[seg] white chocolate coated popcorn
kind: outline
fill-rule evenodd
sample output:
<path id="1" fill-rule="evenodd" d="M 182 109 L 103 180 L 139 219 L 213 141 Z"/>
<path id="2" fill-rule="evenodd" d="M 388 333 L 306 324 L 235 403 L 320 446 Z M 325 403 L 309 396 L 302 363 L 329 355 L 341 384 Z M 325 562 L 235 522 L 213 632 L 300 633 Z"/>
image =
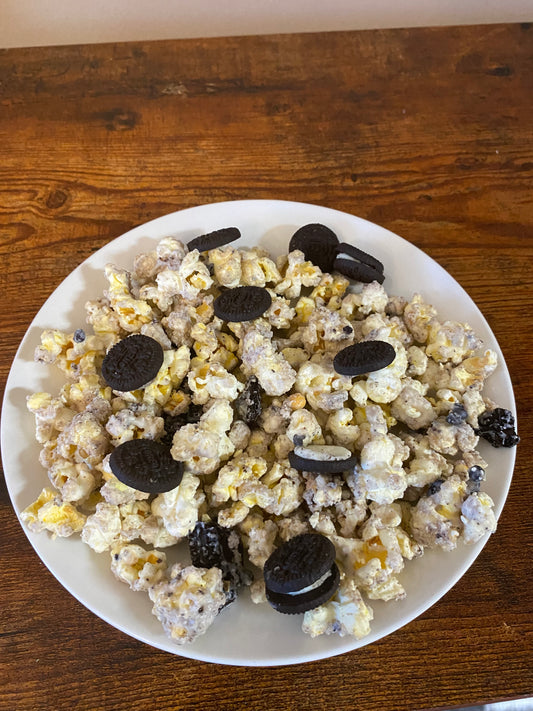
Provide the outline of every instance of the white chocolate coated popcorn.
<path id="1" fill-rule="evenodd" d="M 452 551 L 460 542 L 474 543 L 497 528 L 490 496 L 471 488 L 469 468 L 487 466 L 478 450 L 477 417 L 494 405 L 483 396 L 483 385 L 498 364 L 495 352 L 485 347 L 467 324 L 442 319 L 420 293 L 410 297 L 389 294 L 378 281 L 352 288 L 344 275 L 324 273 L 297 250 L 275 260 L 263 249 L 227 245 L 206 251 L 190 250 L 175 236 L 167 236 L 151 251 L 136 256 L 132 272 L 111 264 L 105 268 L 108 285 L 103 295 L 86 303 L 87 331 L 44 330 L 35 360 L 58 368 L 67 380 L 57 397 L 43 391 L 28 397 L 27 408 L 35 416 L 36 436 L 50 483 L 21 516 L 30 530 L 63 537 L 78 534 L 96 552 L 110 551 L 112 573 L 133 590 L 148 594 L 167 635 L 181 645 L 206 632 L 227 601 L 220 569 L 178 564 L 169 568 L 163 549 L 185 540 L 198 522 L 214 522 L 239 534 L 255 577 L 250 589 L 253 602 L 266 603 L 262 566 L 278 545 L 301 533 L 315 531 L 330 538 L 335 547 L 342 582 L 330 601 L 304 614 L 302 630 L 313 637 L 331 633 L 361 638 L 369 633 L 373 612 L 367 600 L 396 601 L 408 594 L 399 577 L 407 562 L 421 556 L 427 546 Z M 123 485 L 110 470 L 109 455 L 121 443 L 140 438 L 166 442 L 174 458 L 184 463 L 184 476 L 177 488 L 155 495 Z M 101 377 L 101 363 L 113 344 L 135 332 L 155 339 L 163 349 L 164 361 L 154 380 L 132 392 L 114 392 Z M 214 300 L 225 290 L 248 285 L 267 289 L 272 301 L 264 315 L 252 321 L 227 323 L 214 315 Z M 387 367 L 352 377 L 336 373 L 332 359 L 346 345 L 380 339 L 394 346 L 395 358 Z M 290 466 L 289 455 L 294 449 L 319 459 L 336 450 L 358 463 L 345 473 L 300 472 Z M 236 403 L 253 376 L 258 384 L 261 402 Z M 463 408 L 464 418 L 452 424 L 447 418 L 457 407 Z"/>

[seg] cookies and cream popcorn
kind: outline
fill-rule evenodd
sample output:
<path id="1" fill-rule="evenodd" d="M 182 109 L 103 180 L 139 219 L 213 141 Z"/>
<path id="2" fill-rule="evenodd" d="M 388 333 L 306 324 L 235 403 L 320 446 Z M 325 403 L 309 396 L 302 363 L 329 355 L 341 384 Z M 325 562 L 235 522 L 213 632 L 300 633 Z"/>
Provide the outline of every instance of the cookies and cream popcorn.
<path id="1" fill-rule="evenodd" d="M 190 642 L 207 631 L 226 602 L 226 596 L 224 592 L 221 569 L 215 567 L 204 569 L 176 564 L 170 570 L 169 577 L 161 580 L 147 590 L 153 605 L 153 613 L 162 624 L 167 635 L 178 644 Z"/>
<path id="2" fill-rule="evenodd" d="M 497 406 L 483 395 L 483 385 L 498 365 L 495 351 L 485 348 L 467 323 L 439 319 L 436 309 L 418 293 L 409 298 L 389 294 L 378 280 L 353 287 L 342 273 L 319 268 L 298 248 L 276 260 L 265 250 L 218 243 L 207 235 L 188 247 L 175 236 L 163 237 L 153 250 L 136 256 L 131 272 L 109 263 L 105 269 L 108 285 L 103 295 L 86 303 L 87 331 L 44 330 L 34 359 L 58 369 L 67 381 L 57 395 L 38 391 L 27 399 L 50 484 L 22 513 L 22 520 L 33 532 L 48 531 L 53 537 L 77 534 L 96 552 L 110 551 L 112 573 L 133 590 L 148 595 L 167 635 L 179 644 L 190 642 L 208 629 L 239 586 L 250 584 L 251 600 L 260 605 L 269 597 L 262 575 L 265 563 L 279 547 L 304 534 L 326 537 L 335 548 L 338 587 L 328 600 L 303 614 L 302 630 L 313 637 L 333 633 L 361 638 L 369 633 L 373 612 L 367 600 L 395 601 L 409 595 L 398 575 L 428 548 L 454 549 L 460 541 L 473 543 L 496 529 L 493 500 L 480 489 L 487 465 L 478 451 L 478 417 Z M 122 482 L 110 463 L 113 452 L 139 439 L 164 447 L 182 468 L 171 489 L 141 490 Z M 102 364 L 113 345 L 137 333 L 159 344 L 162 360 L 136 390 L 114 390 L 102 376 Z M 228 533 L 254 573 L 228 578 L 227 560 L 214 567 L 181 562 L 169 567 L 174 545 L 188 541 L 208 524 Z M 385 341 L 396 356 L 384 367 L 348 375 L 336 371 L 333 358 L 344 348 L 365 341 Z M 259 289 L 269 305 L 259 317 L 227 321 L 215 314 L 218 297 L 236 288 Z M 319 450 L 352 459 L 347 472 L 334 460 L 308 459 L 302 471 L 291 466 L 291 457 Z M 199 550 L 213 555 L 213 540 L 199 536 Z M 316 589 L 329 580 L 327 575 L 310 586 Z M 137 356 L 123 367 L 140 367 Z"/>
<path id="3" fill-rule="evenodd" d="M 139 332 L 141 327 L 155 319 L 155 313 L 147 301 L 135 298 L 131 291 L 131 274 L 125 270 L 119 268 L 109 263 L 104 270 L 109 284 L 108 288 L 104 293 L 109 305 L 117 319 L 120 326 L 124 331 L 132 333 Z"/>
<path id="4" fill-rule="evenodd" d="M 64 459 L 58 458 L 51 466 L 48 473 L 51 482 L 60 493 L 61 497 L 64 502 L 83 502 L 94 491 L 100 478 L 97 472 L 91 470 L 88 465 L 83 462 L 73 463 Z"/>
<path id="5" fill-rule="evenodd" d="M 67 537 L 82 530 L 87 518 L 71 503 L 62 501 L 61 497 L 56 490 L 44 487 L 38 499 L 21 512 L 21 519 L 33 533 L 38 533 L 46 529 L 54 537 Z"/>
<path id="6" fill-rule="evenodd" d="M 242 267 L 241 266 L 242 259 L 240 251 L 228 245 L 210 250 L 208 254 L 209 261 L 213 266 L 214 275 L 217 283 L 221 286 L 228 288 L 235 288 L 241 284 Z"/>
<path id="7" fill-rule="evenodd" d="M 159 494 L 152 502 L 152 512 L 161 519 L 165 529 L 169 534 L 179 540 L 185 537 L 194 527 L 199 517 L 199 510 L 206 499 L 200 485 L 200 478 L 186 471 L 179 486 L 167 492 Z"/>
<path id="8" fill-rule="evenodd" d="M 282 280 L 274 287 L 274 291 L 278 294 L 283 294 L 286 298 L 293 299 L 300 296 L 303 287 L 316 287 L 320 282 L 322 275 L 320 268 L 305 260 L 305 255 L 299 249 L 289 253 L 285 267 L 282 276 Z"/>
<path id="9" fill-rule="evenodd" d="M 364 601 L 361 594 L 354 581 L 346 578 L 341 584 L 338 590 L 330 601 L 316 608 L 305 612 L 302 627 L 303 631 L 313 637 L 335 633 L 342 637 L 348 635 L 361 639 L 370 633 L 370 623 L 373 618 L 373 611 Z"/>
<path id="10" fill-rule="evenodd" d="M 184 425 L 174 435 L 171 452 L 174 458 L 185 463 L 186 470 L 199 475 L 211 473 L 233 454 L 235 447 L 227 433 L 230 429 L 233 418 L 233 412 L 228 402 L 221 400 L 216 400 L 202 416 L 198 423 Z"/>
<path id="11" fill-rule="evenodd" d="M 271 339 L 265 334 L 265 330 L 252 327 L 246 329 L 242 341 L 242 364 L 245 371 L 256 376 L 261 386 L 267 395 L 278 396 L 285 394 L 290 390 L 296 378 L 296 373 L 280 352 L 276 351 Z"/>
<path id="12" fill-rule="evenodd" d="M 138 545 L 117 543 L 111 549 L 111 569 L 117 579 L 129 585 L 132 590 L 146 592 L 152 587 L 163 579 L 167 567 L 165 554 L 156 550 L 148 551 Z"/>

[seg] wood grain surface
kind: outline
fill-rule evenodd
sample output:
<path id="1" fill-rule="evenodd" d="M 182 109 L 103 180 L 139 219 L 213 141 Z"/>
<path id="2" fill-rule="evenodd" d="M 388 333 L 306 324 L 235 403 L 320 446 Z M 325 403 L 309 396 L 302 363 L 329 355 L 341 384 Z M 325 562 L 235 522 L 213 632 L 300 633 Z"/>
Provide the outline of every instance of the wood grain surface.
<path id="1" fill-rule="evenodd" d="M 134 225 L 172 211 L 204 203 L 243 198 L 280 198 L 320 204 L 356 214 L 393 230 L 432 256 L 460 282 L 485 314 L 503 349 L 515 387 L 521 440 L 513 482 L 498 528 L 473 567 L 438 604 L 407 626 L 379 642 L 339 657 L 303 665 L 264 669 L 216 666 L 172 656 L 129 638 L 87 611 L 59 585 L 34 554 L 12 509 L 3 478 L 0 484 L 0 710 L 152 711 L 156 709 L 246 711 L 329 709 L 359 711 L 445 708 L 533 694 L 532 547 L 531 339 L 533 230 L 533 26 L 517 25 L 315 34 L 0 50 L 0 379 L 3 388 L 18 344 L 43 301 L 85 257 Z"/>

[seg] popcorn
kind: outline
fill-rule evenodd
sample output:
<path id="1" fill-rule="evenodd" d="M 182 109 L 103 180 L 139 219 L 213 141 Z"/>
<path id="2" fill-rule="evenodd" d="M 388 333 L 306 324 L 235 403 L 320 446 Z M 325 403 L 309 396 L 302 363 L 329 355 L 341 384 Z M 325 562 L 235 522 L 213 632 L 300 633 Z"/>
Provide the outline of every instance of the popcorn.
<path id="1" fill-rule="evenodd" d="M 61 497 L 64 502 L 83 502 L 95 490 L 97 483 L 97 478 L 86 464 L 82 462 L 76 464 L 60 458 L 53 462 L 48 473 L 51 482 L 57 490 L 61 493 Z"/>
<path id="2" fill-rule="evenodd" d="M 99 553 L 108 550 L 120 536 L 122 524 L 121 520 L 119 507 L 106 502 L 102 502 L 97 504 L 95 513 L 90 515 L 87 519 L 81 533 L 82 540 L 94 550 Z"/>
<path id="3" fill-rule="evenodd" d="M 199 510 L 205 500 L 205 496 L 200 487 L 200 479 L 189 472 L 185 472 L 180 485 L 176 488 L 157 496 L 152 503 L 152 512 L 161 518 L 166 531 L 178 540 L 186 536 L 193 528 L 199 518 Z"/>
<path id="4" fill-rule="evenodd" d="M 229 288 L 234 288 L 240 285 L 242 272 L 241 263 L 241 252 L 227 245 L 223 247 L 210 250 L 208 254 L 209 260 L 213 266 L 215 278 L 219 285 Z"/>
<path id="5" fill-rule="evenodd" d="M 129 585 L 132 590 L 146 592 L 164 578 L 166 567 L 166 555 L 158 551 L 147 551 L 138 545 L 128 544 L 124 545 L 119 543 L 111 548 L 111 569 L 117 579 Z"/>
<path id="6" fill-rule="evenodd" d="M 172 303 L 172 299 L 177 296 L 181 296 L 185 301 L 192 301 L 198 297 L 201 291 L 206 291 L 213 283 L 208 268 L 204 263 L 200 261 L 200 256 L 198 250 L 194 250 L 184 256 L 177 269 L 166 268 L 158 273 L 156 279 L 158 294 L 166 296 L 166 303 Z"/>
<path id="7" fill-rule="evenodd" d="M 234 401 L 243 388 L 241 383 L 219 363 L 215 362 L 206 362 L 196 358 L 191 361 L 191 365 L 187 378 L 189 387 L 192 393 L 193 402 L 196 404 L 205 404 L 212 398 L 230 401 Z"/>
<path id="8" fill-rule="evenodd" d="M 496 530 L 497 522 L 493 511 L 494 501 L 485 493 L 475 493 L 466 498 L 461 507 L 461 521 L 463 525 L 462 537 L 465 543 L 475 543 L 483 536 Z"/>
<path id="9" fill-rule="evenodd" d="M 155 314 L 148 302 L 142 299 L 136 299 L 131 292 L 131 275 L 125 270 L 119 268 L 109 263 L 105 268 L 105 274 L 110 285 L 105 293 L 109 306 L 117 320 L 119 325 L 124 331 L 132 333 L 140 331 L 141 327 L 155 319 Z"/>
<path id="10" fill-rule="evenodd" d="M 348 398 L 348 391 L 352 385 L 348 376 L 342 376 L 336 373 L 326 359 L 321 358 L 317 360 L 311 360 L 305 363 L 299 368 L 295 384 L 295 389 L 303 394 L 308 402 L 314 410 L 322 410 L 326 412 L 333 412 L 342 407 Z"/>
<path id="11" fill-rule="evenodd" d="M 302 629 L 312 636 L 335 633 L 360 638 L 369 633 L 373 612 L 365 600 L 395 601 L 407 595 L 399 576 L 407 562 L 423 554 L 425 547 L 452 550 L 461 540 L 470 544 L 496 529 L 493 500 L 482 491 L 473 491 L 468 468 L 487 465 L 476 449 L 478 416 L 495 405 L 483 397 L 483 385 L 497 366 L 497 353 L 483 346 L 468 324 L 438 320 L 437 311 L 417 293 L 410 299 L 391 295 L 376 281 L 349 291 L 349 280 L 337 273 L 325 274 L 297 249 L 275 261 L 263 248 L 235 249 L 231 244 L 201 252 L 168 235 L 153 250 L 136 256 L 132 272 L 110 264 L 104 269 L 109 284 L 102 297 L 86 303 L 88 330 L 69 333 L 46 328 L 35 354 L 36 361 L 59 368 L 66 380 L 57 397 L 42 391 L 27 398 L 50 483 L 21 515 L 29 530 L 67 537 L 75 533 L 96 552 L 110 551 L 112 573 L 133 590 L 147 594 L 167 634 L 180 645 L 204 633 L 227 602 L 228 584 L 217 567 L 169 566 L 162 550 L 186 539 L 198 522 L 213 522 L 240 535 L 249 561 L 258 570 L 250 591 L 254 603 L 266 602 L 261 570 L 276 547 L 302 533 L 319 532 L 333 542 L 341 575 L 340 587 L 328 602 L 304 614 Z M 140 438 L 165 442 L 185 470 L 179 486 L 156 495 L 130 488 L 117 479 L 109 467 L 110 452 L 122 443 Z M 101 364 L 109 348 L 133 332 L 155 339 L 163 348 L 163 363 L 156 376 L 141 389 L 114 393 L 101 376 Z M 256 320 L 227 323 L 214 315 L 213 301 L 222 291 L 240 286 L 264 287 L 272 298 L 269 308 Z M 332 358 L 349 344 L 380 339 L 394 346 L 395 358 L 387 367 L 352 377 L 335 372 Z M 345 473 L 300 472 L 290 466 L 289 454 L 311 445 L 341 448 L 359 462 Z M 253 412 L 234 404 L 253 375 L 258 380 Z M 455 424 L 446 420 L 453 408 L 462 414 Z"/>
<path id="12" fill-rule="evenodd" d="M 411 384 L 406 384 L 402 389 L 397 398 L 393 399 L 391 410 L 392 415 L 398 420 L 406 424 L 410 429 L 417 430 L 427 427 L 431 424 L 435 417 L 435 411 L 431 403 Z"/>
<path id="13" fill-rule="evenodd" d="M 198 424 L 189 424 L 180 428 L 174 436 L 171 453 L 174 458 L 185 463 L 185 470 L 195 474 L 209 474 L 219 466 L 221 461 L 228 459 L 235 449 L 234 445 L 226 432 L 230 429 L 233 417 L 233 411 L 227 402 L 221 400 L 215 402 L 208 411 L 204 413 Z"/>
<path id="14" fill-rule="evenodd" d="M 305 260 L 304 254 L 300 250 L 296 250 L 288 254 L 288 259 L 282 281 L 277 284 L 274 289 L 277 294 L 281 294 L 290 299 L 300 296 L 302 287 L 317 286 L 320 282 L 322 275 L 320 268 Z"/>
<path id="15" fill-rule="evenodd" d="M 373 611 L 364 601 L 353 580 L 345 580 L 340 586 L 331 601 L 305 613 L 302 627 L 303 631 L 313 637 L 325 634 L 337 633 L 341 636 L 350 635 L 357 639 L 365 637 L 370 631 L 370 623 L 373 618 Z"/>
<path id="16" fill-rule="evenodd" d="M 204 569 L 177 564 L 170 570 L 170 578 L 161 580 L 148 589 L 150 599 L 153 603 L 153 613 L 162 624 L 169 637 L 178 644 L 190 642 L 205 632 L 226 602 L 223 586 L 221 569 L 216 568 Z"/>
<path id="17" fill-rule="evenodd" d="M 57 492 L 49 488 L 44 488 L 36 501 L 21 512 L 21 519 L 33 533 L 38 533 L 46 529 L 55 537 L 67 537 L 82 530 L 87 518 L 82 514 L 69 502 L 63 502 Z"/>
<path id="18" fill-rule="evenodd" d="M 268 284 L 277 283 L 281 282 L 281 276 L 274 261 L 270 259 L 266 251 L 256 247 L 251 249 L 245 249 L 241 250 L 242 264 L 242 269 L 241 284 L 246 285 L 264 287 Z"/>
<path id="19" fill-rule="evenodd" d="M 453 550 L 457 545 L 462 527 L 461 514 L 467 491 L 466 484 L 455 474 L 443 481 L 438 491 L 420 499 L 412 512 L 410 525 L 412 534 L 415 540 L 422 545 L 430 547 L 439 546 L 446 550 Z"/>
<path id="20" fill-rule="evenodd" d="M 296 373 L 280 353 L 276 352 L 272 343 L 259 329 L 252 327 L 245 331 L 242 343 L 242 359 L 243 367 L 251 374 L 256 375 L 261 386 L 267 395 L 278 396 L 288 392 L 296 380 Z"/>

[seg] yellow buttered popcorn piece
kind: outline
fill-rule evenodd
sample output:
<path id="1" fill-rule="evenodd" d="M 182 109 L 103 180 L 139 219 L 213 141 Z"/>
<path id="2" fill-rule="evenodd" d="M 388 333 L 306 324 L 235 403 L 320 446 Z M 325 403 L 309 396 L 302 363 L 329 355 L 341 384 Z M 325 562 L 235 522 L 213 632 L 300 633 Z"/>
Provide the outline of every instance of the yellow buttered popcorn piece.
<path id="1" fill-rule="evenodd" d="M 136 299 L 132 294 L 130 288 L 130 275 L 126 270 L 120 269 L 109 263 L 104 270 L 109 283 L 109 287 L 105 293 L 108 299 L 110 307 L 116 315 L 121 328 L 130 333 L 138 332 L 143 324 L 148 324 L 155 318 L 155 314 L 152 308 L 148 302 L 141 299 Z"/>
<path id="2" fill-rule="evenodd" d="M 86 516 L 79 512 L 73 504 L 62 501 L 57 491 L 44 487 L 37 500 L 21 512 L 21 518 L 31 531 L 37 533 L 47 529 L 54 537 L 66 537 L 81 531 L 86 521 Z"/>

